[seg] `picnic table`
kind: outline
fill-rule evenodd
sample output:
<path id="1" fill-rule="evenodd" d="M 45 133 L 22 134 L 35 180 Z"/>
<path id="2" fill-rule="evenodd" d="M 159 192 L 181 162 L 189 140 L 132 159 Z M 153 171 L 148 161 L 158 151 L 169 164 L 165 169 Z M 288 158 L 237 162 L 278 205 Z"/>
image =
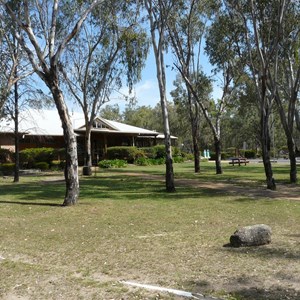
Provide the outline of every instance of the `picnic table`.
<path id="1" fill-rule="evenodd" d="M 241 164 L 248 165 L 246 164 L 250 162 L 245 158 L 243 157 L 234 157 L 229 160 L 232 160 L 228 163 L 233 165 L 238 164 L 240 166 Z"/>

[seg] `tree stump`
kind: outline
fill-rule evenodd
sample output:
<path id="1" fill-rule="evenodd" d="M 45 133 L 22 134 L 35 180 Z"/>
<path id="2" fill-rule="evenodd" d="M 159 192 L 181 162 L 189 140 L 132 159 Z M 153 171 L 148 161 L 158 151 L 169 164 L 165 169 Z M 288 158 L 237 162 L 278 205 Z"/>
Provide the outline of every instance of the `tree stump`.
<path id="1" fill-rule="evenodd" d="M 252 246 L 256 246 L 268 244 L 271 242 L 271 236 L 272 232 L 270 227 L 266 225 L 262 224 L 261 224 L 256 225 L 243 227 L 234 232 L 234 233 L 230 238 L 230 246 L 235 247 Z"/>

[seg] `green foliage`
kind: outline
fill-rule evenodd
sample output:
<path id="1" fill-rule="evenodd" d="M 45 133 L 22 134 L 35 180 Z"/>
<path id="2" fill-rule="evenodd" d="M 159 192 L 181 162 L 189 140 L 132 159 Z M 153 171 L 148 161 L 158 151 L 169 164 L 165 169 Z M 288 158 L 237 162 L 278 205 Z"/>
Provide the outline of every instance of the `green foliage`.
<path id="1" fill-rule="evenodd" d="M 8 163 L 13 161 L 13 153 L 8 149 L 2 149 L 1 147 L 0 152 L 0 163 Z"/>
<path id="2" fill-rule="evenodd" d="M 156 158 L 156 149 L 153 147 L 146 147 L 139 149 L 142 150 L 144 153 L 146 158 Z"/>
<path id="3" fill-rule="evenodd" d="M 173 158 L 173 162 L 176 163 L 180 163 L 184 162 L 184 158 L 181 156 L 174 156 Z"/>
<path id="4" fill-rule="evenodd" d="M 212 151 L 211 153 L 210 151 L 210 159 L 208 160 L 212 160 L 211 161 L 216 159 L 216 153 Z M 228 158 L 228 157 L 227 153 L 223 152 L 221 154 L 221 159 L 224 160 Z"/>
<path id="5" fill-rule="evenodd" d="M 35 162 L 33 166 L 35 169 L 39 169 L 43 171 L 48 170 L 49 170 L 49 164 L 46 162 L 36 162 L 36 164 Z"/>
<path id="6" fill-rule="evenodd" d="M 53 170 L 64 170 L 65 166 L 65 161 L 64 161 L 55 160 L 51 162 L 50 169 Z"/>
<path id="7" fill-rule="evenodd" d="M 256 158 L 256 151 L 254 150 L 245 150 L 244 153 L 245 158 L 249 159 L 253 159 Z"/>
<path id="8" fill-rule="evenodd" d="M 14 171 L 15 164 L 13 163 L 4 163 L 0 165 L 0 170 L 3 175 L 12 175 Z"/>
<path id="9" fill-rule="evenodd" d="M 126 160 L 129 163 L 133 163 L 137 158 L 142 157 L 144 156 L 144 152 L 141 150 L 135 147 L 129 146 L 123 146 L 119 147 L 109 147 L 107 150 L 107 157 L 109 160 L 118 159 Z"/>
<path id="10" fill-rule="evenodd" d="M 21 151 L 20 152 L 20 164 L 21 166 L 29 168 L 33 168 L 35 164 L 40 162 L 44 162 L 48 163 L 49 166 L 54 158 L 55 152 L 56 151 L 52 148 L 29 148 Z"/>
<path id="11" fill-rule="evenodd" d="M 136 165 L 141 166 L 160 165 L 163 165 L 165 163 L 165 159 L 163 158 L 149 158 L 142 157 L 138 158 L 135 162 Z"/>
<path id="12" fill-rule="evenodd" d="M 111 168 L 122 168 L 127 166 L 127 162 L 126 160 L 118 159 L 114 159 L 112 160 L 103 160 L 98 163 L 98 166 L 101 168 L 106 168 L 104 169 Z"/>
<path id="13" fill-rule="evenodd" d="M 154 149 L 156 154 L 155 158 L 165 158 L 166 154 L 165 146 L 163 145 L 156 145 L 155 147 L 154 145 Z"/>

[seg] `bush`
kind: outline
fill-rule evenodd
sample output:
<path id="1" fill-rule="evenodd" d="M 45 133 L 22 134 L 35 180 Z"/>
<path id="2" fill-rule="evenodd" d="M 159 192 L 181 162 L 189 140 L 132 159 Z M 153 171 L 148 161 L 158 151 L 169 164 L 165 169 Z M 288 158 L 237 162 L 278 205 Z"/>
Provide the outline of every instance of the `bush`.
<path id="1" fill-rule="evenodd" d="M 157 165 L 161 165 L 165 163 L 165 159 L 163 158 L 138 158 L 135 162 L 136 165 L 142 166 Z"/>
<path id="2" fill-rule="evenodd" d="M 250 159 L 255 159 L 256 157 L 256 151 L 254 150 L 245 150 L 244 153 L 245 158 Z"/>
<path id="3" fill-rule="evenodd" d="M 143 147 L 145 148 L 140 148 L 141 152 L 142 150 L 145 156 L 145 158 L 156 158 L 156 149 L 153 147 Z"/>
<path id="4" fill-rule="evenodd" d="M 216 159 L 216 153 L 214 152 L 210 152 L 210 159 L 208 160 L 212 160 L 211 161 Z M 223 152 L 221 154 L 221 159 L 224 160 L 228 158 L 228 157 L 227 153 Z"/>
<path id="5" fill-rule="evenodd" d="M 190 160 L 194 161 L 192 160 L 194 160 L 194 155 L 192 153 L 182 152 L 182 157 L 183 157 L 185 161 Z"/>
<path id="6" fill-rule="evenodd" d="M 51 165 L 52 160 L 54 159 L 55 151 L 53 148 L 30 148 L 20 151 L 20 163 L 23 167 L 32 168 L 33 168 L 35 164 L 41 162 L 45 162 L 49 164 L 47 165 Z"/>
<path id="7" fill-rule="evenodd" d="M 36 162 L 35 164 L 34 162 L 33 168 L 36 169 L 40 169 L 42 171 L 49 170 L 49 164 L 46 162 Z"/>
<path id="8" fill-rule="evenodd" d="M 136 159 L 140 157 L 144 157 L 145 155 L 143 151 L 135 147 L 127 146 L 123 146 L 119 147 L 111 147 L 107 149 L 107 156 L 108 160 L 116 160 L 114 159 L 124 160 L 128 162 L 129 163 L 133 163 Z"/>
<path id="9" fill-rule="evenodd" d="M 13 152 L 12 152 L 8 149 L 4 149 L 0 148 L 0 163 L 11 163 L 13 160 L 14 155 Z"/>
<path id="10" fill-rule="evenodd" d="M 166 154 L 165 146 L 163 145 L 157 145 L 153 147 L 155 152 L 156 153 L 155 158 L 165 158 Z"/>
<path id="11" fill-rule="evenodd" d="M 4 163 L 0 166 L 0 170 L 3 175 L 12 175 L 14 172 L 15 164 L 13 163 Z"/>
<path id="12" fill-rule="evenodd" d="M 173 162 L 176 163 L 180 163 L 184 162 L 184 158 L 181 156 L 177 156 L 173 157 Z"/>
<path id="13" fill-rule="evenodd" d="M 136 159 L 134 163 L 139 166 L 146 166 L 151 165 L 151 159 L 143 157 L 139 157 L 141 158 Z"/>
<path id="14" fill-rule="evenodd" d="M 65 161 L 61 161 L 55 160 L 51 162 L 50 169 L 55 170 L 64 170 L 65 166 Z"/>
<path id="15" fill-rule="evenodd" d="M 115 160 L 103 160 L 98 163 L 98 166 L 101 168 L 122 168 L 127 166 L 127 161 L 118 159 L 113 159 Z"/>

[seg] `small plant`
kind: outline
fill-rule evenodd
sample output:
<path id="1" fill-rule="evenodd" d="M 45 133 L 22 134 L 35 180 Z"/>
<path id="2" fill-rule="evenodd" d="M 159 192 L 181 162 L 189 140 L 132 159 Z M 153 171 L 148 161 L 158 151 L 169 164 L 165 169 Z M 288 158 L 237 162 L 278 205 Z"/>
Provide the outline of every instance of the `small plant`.
<path id="1" fill-rule="evenodd" d="M 119 159 L 115 159 L 113 160 L 103 160 L 98 163 L 98 166 L 101 168 L 120 168 L 127 167 L 127 161 Z"/>

